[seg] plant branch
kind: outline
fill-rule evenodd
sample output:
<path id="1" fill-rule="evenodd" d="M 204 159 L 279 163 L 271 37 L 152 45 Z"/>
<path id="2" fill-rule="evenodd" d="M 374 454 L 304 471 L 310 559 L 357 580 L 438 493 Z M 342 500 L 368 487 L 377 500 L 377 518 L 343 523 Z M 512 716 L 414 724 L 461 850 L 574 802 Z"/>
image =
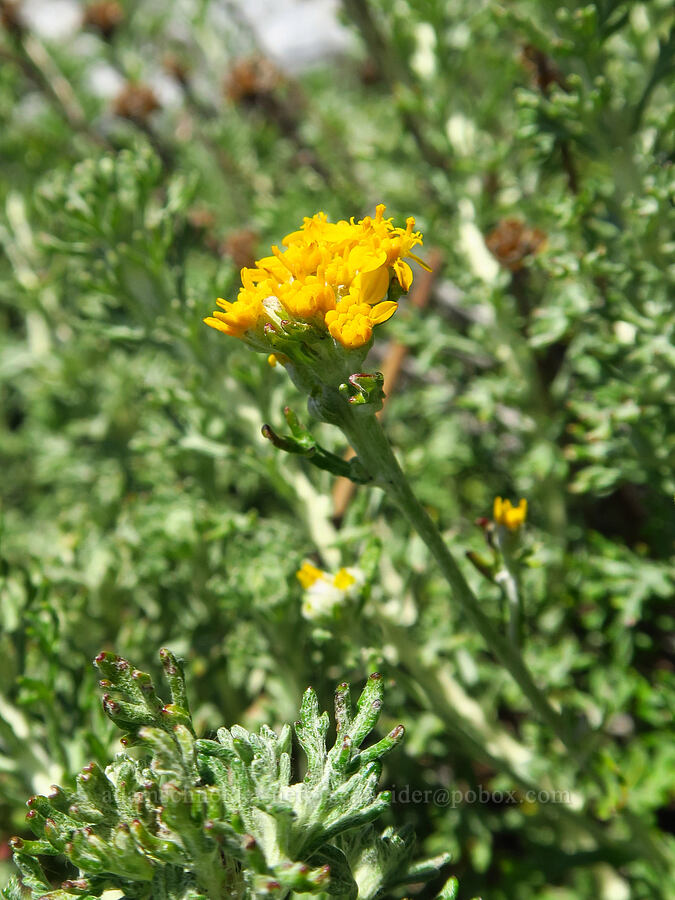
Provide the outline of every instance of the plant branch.
<path id="1" fill-rule="evenodd" d="M 483 638 L 487 646 L 518 685 L 535 712 L 564 746 L 579 769 L 588 769 L 588 762 L 584 749 L 569 731 L 562 715 L 555 710 L 535 682 L 524 662 L 518 649 L 508 638 L 501 635 L 484 612 L 437 528 L 415 495 L 393 452 L 379 421 L 374 415 L 361 415 L 348 408 L 343 411 L 341 424 L 344 432 L 357 453 L 361 464 L 394 501 L 432 553 L 452 590 L 453 599 L 457 602 L 466 616 Z M 640 844 L 645 855 L 664 873 L 671 865 L 667 851 L 655 841 L 638 818 L 627 811 L 623 819 L 630 829 L 633 840 Z M 602 781 L 591 768 L 591 774 L 602 790 Z"/>
<path id="2" fill-rule="evenodd" d="M 390 495 L 433 554 L 452 590 L 454 598 L 472 624 L 482 636 L 486 644 L 517 683 L 539 716 L 566 745 L 569 739 L 563 718 L 553 707 L 537 686 L 516 649 L 493 626 L 464 577 L 435 525 L 413 492 L 393 453 L 379 422 L 374 416 L 350 415 L 343 427 L 363 465 L 375 480 Z"/>

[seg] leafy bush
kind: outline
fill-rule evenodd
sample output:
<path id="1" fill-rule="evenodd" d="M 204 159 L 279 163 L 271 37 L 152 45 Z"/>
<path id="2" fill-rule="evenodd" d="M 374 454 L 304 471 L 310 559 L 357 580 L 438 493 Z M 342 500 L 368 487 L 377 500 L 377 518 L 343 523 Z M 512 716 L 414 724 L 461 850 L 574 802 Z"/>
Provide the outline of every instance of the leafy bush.
<path id="1" fill-rule="evenodd" d="M 195 738 L 181 666 L 166 649 L 160 653 L 173 698 L 167 706 L 155 694 L 151 678 L 114 654 L 102 653 L 95 659 L 106 691 L 102 702 L 107 715 L 127 733 L 122 742 L 127 748 L 104 770 L 92 762 L 79 774 L 74 792 L 55 787 L 49 797 L 36 796 L 30 799 L 28 818 L 37 841 L 14 840 L 15 858 L 23 874 L 23 883 L 35 896 L 66 897 L 70 894 L 99 897 L 105 890 L 119 889 L 127 896 L 287 896 L 290 891 L 373 897 L 397 882 L 420 882 L 434 874 L 446 858 L 411 865 L 412 835 L 396 834 L 390 827 L 379 836 L 370 824 L 390 804 L 390 794 L 375 792 L 381 768 L 380 757 L 395 747 L 403 735 L 402 725 L 369 749 L 358 750 L 379 717 L 382 701 L 382 676 L 372 674 L 353 714 L 346 682 L 338 687 L 335 698 L 337 736 L 335 746 L 326 751 L 327 713 L 320 715 L 314 690 L 306 690 L 295 731 L 308 759 L 304 781 L 291 784 L 291 729 L 286 725 L 278 735 L 265 725 L 254 735 L 237 725 L 219 729 L 216 741 Z M 79 878 L 65 882 L 61 891 L 52 891 L 37 861 L 40 856 L 61 853 L 81 872 Z M 12 881 L 5 895 L 21 900 L 25 893 L 17 880 Z M 455 892 L 455 879 L 447 884 L 442 897 Z"/>
<path id="2" fill-rule="evenodd" d="M 674 48 L 670 3 L 595 3 L 344 2 L 342 15 L 351 40 L 344 55 L 292 76 L 264 56 L 245 20 L 213 3 L 88 3 L 85 26 L 65 41 L 44 37 L 24 5 L 1 2 L 0 66 L 0 395 L 1 401 L 0 853 L 12 833 L 27 841 L 23 801 L 55 782 L 74 792 L 73 771 L 109 764 L 115 733 L 98 707 L 89 659 L 103 646 L 148 665 L 160 645 L 184 659 L 192 690 L 194 732 L 206 736 L 226 721 L 281 731 L 310 682 L 324 708 L 339 677 L 358 682 L 377 670 L 389 684 L 385 732 L 404 720 L 410 739 L 386 763 L 383 782 L 394 790 L 393 823 L 414 827 L 425 855 L 450 852 L 463 894 L 499 898 L 668 897 L 672 840 L 673 527 L 672 103 L 667 89 Z M 389 495 L 360 485 L 348 503 L 331 473 L 279 452 L 259 435 L 262 424 L 280 434 L 286 405 L 304 420 L 303 402 L 282 371 L 202 325 L 217 296 L 235 298 L 240 268 L 267 254 L 302 218 L 323 208 L 331 219 L 360 217 L 384 200 L 397 222 L 414 213 L 435 271 L 428 279 L 416 268 L 411 298 L 379 332 L 365 369 L 385 371 L 385 427 L 420 502 L 452 551 L 489 624 L 500 637 L 509 629 L 508 571 L 518 584 L 522 663 L 565 727 L 556 735 L 500 664 Z M 489 515 L 495 496 L 529 499 L 527 524 L 506 547 Z M 326 453 L 342 458 L 347 441 L 336 429 L 312 420 L 307 428 Z M 295 574 L 309 559 L 322 576 L 304 589 Z M 355 581 L 319 601 L 343 567 Z M 45 866 L 50 890 L 65 874 Z"/>

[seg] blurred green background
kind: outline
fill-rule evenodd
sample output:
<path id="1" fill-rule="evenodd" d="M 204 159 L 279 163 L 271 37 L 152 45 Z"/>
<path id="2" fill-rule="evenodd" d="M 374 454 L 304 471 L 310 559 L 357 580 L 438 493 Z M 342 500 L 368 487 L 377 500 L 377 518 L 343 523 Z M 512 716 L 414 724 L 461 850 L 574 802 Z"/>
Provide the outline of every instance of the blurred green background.
<path id="1" fill-rule="evenodd" d="M 664 867 L 675 819 L 674 670 L 675 318 L 673 314 L 673 17 L 670 3 L 395 0 L 239 4 L 215 0 L 17 3 L 1 0 L 0 24 L 0 872 L 9 874 L 7 838 L 25 831 L 24 800 L 94 759 L 104 762 L 117 740 L 100 710 L 91 658 L 106 647 L 157 673 L 157 649 L 165 644 L 184 657 L 198 728 L 292 720 L 305 685 L 312 683 L 326 705 L 337 680 L 361 682 L 377 668 L 389 682 L 385 728 L 402 720 L 410 736 L 385 768 L 384 784 L 425 789 L 510 790 L 530 781 L 573 793 L 569 803 L 394 804 L 393 821 L 413 823 L 426 853 L 451 850 L 463 897 L 622 900 L 673 896 Z M 336 219 L 369 213 L 381 201 L 400 224 L 413 213 L 436 267 L 424 310 L 406 303 L 378 334 L 370 365 L 381 368 L 396 341 L 408 350 L 386 410 L 386 427 L 420 497 L 459 556 L 486 548 L 475 518 L 490 514 L 493 496 L 527 497 L 524 655 L 538 681 L 601 765 L 580 774 L 459 614 L 425 549 L 380 494 L 362 488 L 337 518 L 330 476 L 276 452 L 259 434 L 263 421 L 280 427 L 285 403 L 307 416 L 283 371 L 202 325 L 217 296 L 235 297 L 240 271 L 320 208 Z M 303 618 L 296 571 L 306 558 L 333 572 L 342 565 L 362 567 L 369 585 L 328 622 Z M 495 622 L 503 617 L 499 592 L 466 563 L 466 574 Z M 342 453 L 339 433 L 317 425 L 323 443 Z M 634 845 L 622 821 L 648 837 Z"/>

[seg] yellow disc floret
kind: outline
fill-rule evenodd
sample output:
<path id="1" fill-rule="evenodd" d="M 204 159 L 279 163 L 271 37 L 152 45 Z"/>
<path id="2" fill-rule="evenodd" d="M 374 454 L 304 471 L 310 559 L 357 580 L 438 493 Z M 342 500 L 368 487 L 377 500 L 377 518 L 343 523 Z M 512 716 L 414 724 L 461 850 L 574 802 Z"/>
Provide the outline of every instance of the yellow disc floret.
<path id="1" fill-rule="evenodd" d="M 398 309 L 395 300 L 385 300 L 394 279 L 404 292 L 411 287 L 413 273 L 405 259 L 418 259 L 411 250 L 422 241 L 421 233 L 414 231 L 414 218 L 408 218 L 405 228 L 393 227 L 392 220 L 384 217 L 385 205 L 377 205 L 375 217 L 330 223 L 322 212 L 304 220 L 300 229 L 287 235 L 283 240 L 284 250 L 272 246 L 272 255 L 256 261 L 255 268 L 244 268 L 241 272 L 242 286 L 234 303 L 218 299 L 219 310 L 203 320 L 209 325 L 226 334 L 243 339 L 263 337 L 266 326 L 274 328 L 279 322 L 295 322 L 325 330 L 342 346 L 349 349 L 361 347 L 370 341 L 374 327 L 386 321 Z"/>

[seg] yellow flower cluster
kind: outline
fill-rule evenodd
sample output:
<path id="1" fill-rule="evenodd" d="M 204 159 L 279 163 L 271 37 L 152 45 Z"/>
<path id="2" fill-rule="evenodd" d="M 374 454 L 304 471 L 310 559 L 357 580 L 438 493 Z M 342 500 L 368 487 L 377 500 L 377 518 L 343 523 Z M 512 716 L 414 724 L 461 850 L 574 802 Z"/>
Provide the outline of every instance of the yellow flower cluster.
<path id="1" fill-rule="evenodd" d="M 204 320 L 206 324 L 228 335 L 240 338 L 264 333 L 264 329 L 286 320 L 313 325 L 327 330 L 334 339 L 346 348 L 359 348 L 370 340 L 374 327 L 390 318 L 397 309 L 396 301 L 385 300 L 393 276 L 404 292 L 408 290 L 413 279 L 412 271 L 405 259 L 410 258 L 422 262 L 410 251 L 423 240 L 421 234 L 414 231 L 414 218 L 407 218 L 406 229 L 394 227 L 391 219 L 384 218 L 385 205 L 377 205 L 375 217 L 330 223 L 322 212 L 304 220 L 302 227 L 284 238 L 285 251 L 272 246 L 272 255 L 257 261 L 254 268 L 244 268 L 241 272 L 242 285 L 236 301 L 216 300 L 220 309 Z"/>
<path id="2" fill-rule="evenodd" d="M 525 522 L 527 514 L 527 499 L 521 499 L 517 507 L 514 507 L 508 499 L 504 500 L 500 497 L 496 497 L 494 501 L 493 510 L 493 518 L 495 523 L 506 527 L 512 531 L 516 531 Z"/>
<path id="3" fill-rule="evenodd" d="M 346 590 L 355 583 L 356 579 L 348 570 L 343 567 L 339 570 L 335 576 L 331 576 L 310 563 L 306 561 L 297 572 L 296 576 L 304 589 L 309 589 L 319 581 L 323 581 L 342 591 Z"/>

